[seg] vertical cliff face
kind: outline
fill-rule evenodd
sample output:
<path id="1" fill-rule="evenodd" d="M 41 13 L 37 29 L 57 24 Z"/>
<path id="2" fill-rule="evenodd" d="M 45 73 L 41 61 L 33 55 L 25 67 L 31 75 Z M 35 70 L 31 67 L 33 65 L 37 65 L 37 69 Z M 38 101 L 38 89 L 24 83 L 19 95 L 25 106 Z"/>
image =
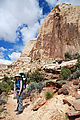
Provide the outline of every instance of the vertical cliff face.
<path id="1" fill-rule="evenodd" d="M 47 58 L 45 57 L 52 58 L 64 58 L 64 56 L 65 52 L 69 52 L 69 53 L 73 54 L 77 52 L 79 52 L 80 54 L 80 6 L 74 6 L 66 4 L 61 4 L 63 5 L 59 5 L 54 8 L 46 18 L 43 22 L 38 34 L 36 44 L 32 49 L 29 56 L 34 60 L 34 59 L 39 58 Z"/>
<path id="2" fill-rule="evenodd" d="M 36 42 L 36 40 L 30 40 L 24 48 L 22 52 L 20 57 L 29 57 L 30 52 L 35 44 Z"/>

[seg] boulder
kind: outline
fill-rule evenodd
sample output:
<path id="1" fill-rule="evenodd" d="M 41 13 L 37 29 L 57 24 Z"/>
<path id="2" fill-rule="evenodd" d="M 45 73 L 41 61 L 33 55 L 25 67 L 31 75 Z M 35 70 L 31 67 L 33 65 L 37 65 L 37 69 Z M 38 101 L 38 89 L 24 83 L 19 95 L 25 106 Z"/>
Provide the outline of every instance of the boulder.
<path id="1" fill-rule="evenodd" d="M 68 111 L 67 114 L 69 117 L 73 117 L 74 116 L 75 117 L 80 115 L 80 111 L 76 111 L 72 112 L 73 111 Z"/>
<path id="2" fill-rule="evenodd" d="M 36 103 L 32 109 L 34 111 L 36 111 L 46 103 L 46 100 L 41 98 L 39 98 L 36 102 Z"/>
<path id="3" fill-rule="evenodd" d="M 71 60 L 69 61 L 65 61 L 60 64 L 48 64 L 44 65 L 42 69 L 47 72 L 52 72 L 50 73 L 56 72 L 60 72 L 62 67 L 71 68 L 73 68 L 75 65 L 77 61 L 78 60 Z"/>
<path id="4" fill-rule="evenodd" d="M 73 81 L 73 85 L 78 85 L 79 83 L 77 80 L 75 81 Z"/>
<path id="5" fill-rule="evenodd" d="M 62 91 L 63 95 L 68 95 L 69 93 L 67 89 L 65 88 L 63 88 L 63 93 Z"/>
<path id="6" fill-rule="evenodd" d="M 63 94 L 64 95 L 68 95 L 69 93 L 67 89 L 66 88 L 62 88 L 58 90 L 58 95 Z"/>
<path id="7" fill-rule="evenodd" d="M 59 82 L 48 81 L 47 83 L 46 81 L 46 87 L 52 87 L 61 88 L 62 86 L 63 85 Z"/>

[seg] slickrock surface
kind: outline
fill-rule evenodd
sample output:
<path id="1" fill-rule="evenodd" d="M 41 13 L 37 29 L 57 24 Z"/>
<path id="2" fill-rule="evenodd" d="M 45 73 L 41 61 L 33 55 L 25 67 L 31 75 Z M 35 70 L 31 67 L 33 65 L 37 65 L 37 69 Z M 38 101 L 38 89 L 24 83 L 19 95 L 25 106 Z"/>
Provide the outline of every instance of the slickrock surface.
<path id="1" fill-rule="evenodd" d="M 31 52 L 30 56 L 33 60 L 37 58 L 47 58 L 45 57 L 52 58 L 64 58 L 65 51 L 66 52 L 70 52 L 68 53 L 73 54 L 77 52 L 79 52 L 80 54 L 80 6 L 73 6 L 69 4 L 63 4 L 61 5 L 57 5 L 49 14 L 43 22 L 38 34 L 37 39 L 36 46 L 34 46 Z"/>

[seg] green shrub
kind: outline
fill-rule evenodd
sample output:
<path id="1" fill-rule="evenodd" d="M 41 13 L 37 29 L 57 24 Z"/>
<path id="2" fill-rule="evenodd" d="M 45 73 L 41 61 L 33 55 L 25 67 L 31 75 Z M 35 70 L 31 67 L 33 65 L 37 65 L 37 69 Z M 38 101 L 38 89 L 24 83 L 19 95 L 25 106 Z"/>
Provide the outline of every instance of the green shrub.
<path id="1" fill-rule="evenodd" d="M 72 76 L 73 79 L 76 79 L 80 77 L 80 70 L 75 70 L 77 71 L 73 73 Z"/>
<path id="2" fill-rule="evenodd" d="M 28 82 L 37 82 L 37 83 L 45 80 L 44 79 L 42 72 L 41 74 L 38 70 L 36 70 L 34 71 L 34 72 L 29 75 Z"/>
<path id="3" fill-rule="evenodd" d="M 41 58 L 36 58 L 36 60 L 39 60 Z"/>
<path id="4" fill-rule="evenodd" d="M 10 72 L 5 72 L 8 74 L 10 74 Z"/>
<path id="5" fill-rule="evenodd" d="M 78 59 L 80 56 L 78 52 L 74 54 L 73 57 L 74 59 Z"/>
<path id="6" fill-rule="evenodd" d="M 67 84 L 68 81 L 66 80 L 60 80 L 62 81 L 58 81 L 63 84 Z"/>
<path id="7" fill-rule="evenodd" d="M 72 73 L 76 71 L 76 67 L 75 65 L 72 69 L 71 67 L 71 71 Z"/>
<path id="8" fill-rule="evenodd" d="M 48 92 L 45 93 L 45 98 L 48 99 L 52 98 L 53 96 L 53 94 L 52 93 L 48 91 Z"/>
<path id="9" fill-rule="evenodd" d="M 10 90 L 10 88 L 7 82 L 3 81 L 0 85 L 0 88 L 2 92 L 4 92 L 8 93 Z"/>
<path id="10" fill-rule="evenodd" d="M 62 79 L 66 79 L 71 75 L 71 71 L 68 69 L 64 67 L 62 68 L 61 69 L 60 76 Z"/>
<path id="11" fill-rule="evenodd" d="M 2 92 L 6 92 L 8 95 L 8 92 L 14 89 L 14 83 L 11 81 L 12 80 L 5 75 L 4 76 L 4 80 L 0 83 L 0 89 Z"/>
<path id="12" fill-rule="evenodd" d="M 27 90 L 27 92 L 30 93 L 34 90 L 36 90 L 36 89 L 40 91 L 45 87 L 45 85 L 41 83 L 32 82 L 28 85 Z"/>
<path id="13" fill-rule="evenodd" d="M 76 67 L 78 69 L 80 69 L 80 56 L 77 60 Z"/>
<path id="14" fill-rule="evenodd" d="M 5 75 L 4 76 L 4 80 L 6 83 L 9 78 Z"/>
<path id="15" fill-rule="evenodd" d="M 66 51 L 65 56 L 66 60 L 67 58 L 70 59 L 73 57 L 67 52 Z"/>

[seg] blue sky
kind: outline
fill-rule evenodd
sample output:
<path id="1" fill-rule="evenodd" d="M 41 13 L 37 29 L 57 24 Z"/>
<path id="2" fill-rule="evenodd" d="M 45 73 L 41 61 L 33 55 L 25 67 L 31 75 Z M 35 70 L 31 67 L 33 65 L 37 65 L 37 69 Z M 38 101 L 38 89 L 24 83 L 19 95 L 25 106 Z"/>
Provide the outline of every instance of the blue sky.
<path id="1" fill-rule="evenodd" d="M 57 4 L 68 3 L 75 5 L 80 5 L 80 0 L 47 0 L 0 0 L 0 64 L 10 64 L 14 61 L 20 57 L 20 54 L 25 45 L 31 40 L 32 40 L 36 39 L 39 29 L 42 23 L 45 18 L 49 13 Z"/>

